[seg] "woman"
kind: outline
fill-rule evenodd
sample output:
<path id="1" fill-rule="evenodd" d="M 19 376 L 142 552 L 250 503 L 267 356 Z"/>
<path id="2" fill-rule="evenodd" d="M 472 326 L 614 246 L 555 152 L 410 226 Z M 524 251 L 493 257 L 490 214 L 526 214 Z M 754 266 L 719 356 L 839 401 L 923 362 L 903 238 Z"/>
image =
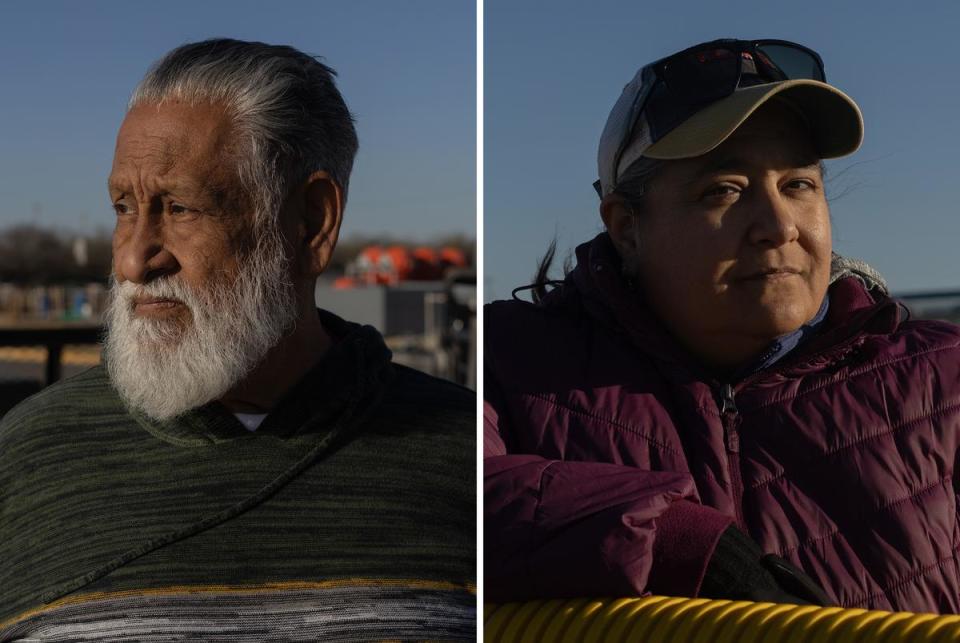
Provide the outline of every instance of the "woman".
<path id="1" fill-rule="evenodd" d="M 833 256 L 821 160 L 853 153 L 863 139 L 860 112 L 853 100 L 825 83 L 819 55 L 793 42 L 724 40 L 698 45 L 640 69 L 614 107 L 600 141 L 598 190 L 605 232 L 577 249 L 577 265 L 564 281 L 534 304 L 498 301 L 486 308 L 485 546 L 486 598 L 495 601 L 561 596 L 662 594 L 813 603 L 895 610 L 957 612 L 960 604 L 955 464 L 960 423 L 960 328 L 942 322 L 910 321 L 871 269 Z"/>

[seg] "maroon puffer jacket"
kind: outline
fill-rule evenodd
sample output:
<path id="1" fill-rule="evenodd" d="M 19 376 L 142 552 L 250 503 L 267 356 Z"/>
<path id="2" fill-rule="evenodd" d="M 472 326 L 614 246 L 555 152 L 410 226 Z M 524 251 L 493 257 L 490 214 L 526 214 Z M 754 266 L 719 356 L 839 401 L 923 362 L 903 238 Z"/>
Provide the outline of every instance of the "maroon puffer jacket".
<path id="1" fill-rule="evenodd" d="M 956 462 L 960 429 L 960 328 L 943 322 L 906 321 L 894 300 L 872 295 L 856 277 L 841 279 L 831 285 L 829 314 L 817 334 L 769 369 L 734 383 L 717 382 L 701 371 L 667 335 L 618 276 L 616 256 L 605 234 L 577 249 L 578 267 L 544 305 L 497 301 L 485 308 L 485 586 L 487 599 L 496 601 L 565 596 L 662 594 L 695 595 L 718 536 L 733 520 L 768 552 L 781 555 L 802 568 L 842 606 L 879 609 L 960 612 L 960 581 Z"/>

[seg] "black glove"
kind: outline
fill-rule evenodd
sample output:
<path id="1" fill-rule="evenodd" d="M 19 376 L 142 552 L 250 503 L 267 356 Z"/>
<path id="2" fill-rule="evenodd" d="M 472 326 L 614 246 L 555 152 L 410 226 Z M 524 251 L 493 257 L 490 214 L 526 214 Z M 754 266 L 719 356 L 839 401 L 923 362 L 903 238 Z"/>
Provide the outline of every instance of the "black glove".
<path id="1" fill-rule="evenodd" d="M 833 604 L 829 597 L 811 578 L 779 556 L 768 554 L 764 555 L 756 543 L 734 526 L 730 526 L 722 534 L 713 555 L 708 564 L 699 595 L 706 598 L 829 606 Z"/>

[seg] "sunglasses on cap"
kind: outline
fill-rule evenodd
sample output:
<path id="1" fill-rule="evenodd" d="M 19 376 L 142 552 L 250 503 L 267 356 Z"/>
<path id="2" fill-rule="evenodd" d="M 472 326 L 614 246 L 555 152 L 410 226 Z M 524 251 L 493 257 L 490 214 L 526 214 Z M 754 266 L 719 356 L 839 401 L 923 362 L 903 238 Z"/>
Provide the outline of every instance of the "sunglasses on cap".
<path id="1" fill-rule="evenodd" d="M 799 79 L 808 79 L 825 82 L 824 64 L 821 58 L 815 51 L 793 42 L 769 39 L 748 41 L 731 39 L 721 39 L 697 45 L 652 63 L 644 71 L 651 75 L 651 81 L 633 108 L 634 120 L 627 135 L 621 141 L 612 167 L 617 168 L 624 151 L 635 136 L 634 130 L 640 118 L 645 118 L 651 145 L 655 143 L 689 118 L 712 103 L 731 95 L 738 89 L 755 85 Z M 600 181 L 593 185 L 600 194 Z"/>
<path id="2" fill-rule="evenodd" d="M 730 95 L 739 87 L 798 79 L 809 79 L 825 82 L 823 62 L 817 53 L 801 45 L 781 40 L 761 40 L 755 41 L 719 40 L 688 49 L 661 60 L 652 66 L 659 82 L 653 87 L 645 108 L 651 130 L 652 141 L 655 142 L 706 105 Z"/>

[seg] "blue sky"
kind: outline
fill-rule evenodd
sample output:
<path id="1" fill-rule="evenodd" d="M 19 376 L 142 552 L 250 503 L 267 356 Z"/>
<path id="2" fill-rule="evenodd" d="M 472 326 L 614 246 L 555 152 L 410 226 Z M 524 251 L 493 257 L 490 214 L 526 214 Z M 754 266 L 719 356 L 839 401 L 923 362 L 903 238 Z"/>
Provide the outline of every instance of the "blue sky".
<path id="1" fill-rule="evenodd" d="M 721 37 L 788 39 L 816 49 L 824 58 L 828 81 L 850 94 L 859 103 L 865 118 L 865 143 L 855 155 L 828 163 L 835 250 L 867 260 L 882 272 L 894 290 L 960 289 L 960 212 L 960 58 L 956 42 L 960 27 L 960 3 L 944 0 L 919 3 L 809 1 L 794 3 L 727 0 L 723 2 L 572 1 L 526 2 L 486 0 L 484 29 L 485 299 L 507 298 L 513 287 L 529 282 L 537 259 L 555 234 L 559 239 L 560 258 L 601 230 L 597 197 L 590 184 L 596 179 L 596 145 L 607 115 L 623 86 L 643 64 L 693 44 Z"/>
<path id="2" fill-rule="evenodd" d="M 485 300 L 507 296 L 514 286 L 527 282 L 537 258 L 556 233 L 562 254 L 600 230 L 594 192 L 596 140 L 619 90 L 641 64 L 691 44 L 718 37 L 775 37 L 799 41 L 821 52 L 829 80 L 858 100 L 866 119 L 866 142 L 854 156 L 830 163 L 835 246 L 839 251 L 871 261 L 898 291 L 960 287 L 956 245 L 960 229 L 955 203 L 960 143 L 960 75 L 954 42 L 960 29 L 960 4 L 947 0 L 913 4 L 889 2 L 831 3 L 815 0 L 798 4 L 689 0 L 683 3 L 600 0 L 594 2 L 485 0 Z M 357 118 L 361 143 L 343 232 L 425 237 L 475 230 L 475 4 L 467 0 L 364 0 L 267 3 L 169 0 L 162 3 L 103 1 L 4 0 L 0 12 L 0 225 L 26 219 L 79 231 L 112 224 L 105 187 L 115 135 L 130 91 L 149 65 L 170 48 L 187 41 L 218 35 L 290 44 L 322 57 L 340 73 L 339 85 Z"/>
<path id="3" fill-rule="evenodd" d="M 106 187 L 116 133 L 130 93 L 149 65 L 169 50 L 185 42 L 219 36 L 291 45 L 318 56 L 339 72 L 338 84 L 357 121 L 360 149 L 355 166 L 343 234 L 381 234 L 426 239 L 448 234 L 475 235 L 476 197 L 476 8 L 471 0 L 383 0 L 254 2 L 250 1 L 168 0 L 161 2 L 3 0 L 0 11 L 0 225 L 30 220 L 75 231 L 113 227 Z"/>

